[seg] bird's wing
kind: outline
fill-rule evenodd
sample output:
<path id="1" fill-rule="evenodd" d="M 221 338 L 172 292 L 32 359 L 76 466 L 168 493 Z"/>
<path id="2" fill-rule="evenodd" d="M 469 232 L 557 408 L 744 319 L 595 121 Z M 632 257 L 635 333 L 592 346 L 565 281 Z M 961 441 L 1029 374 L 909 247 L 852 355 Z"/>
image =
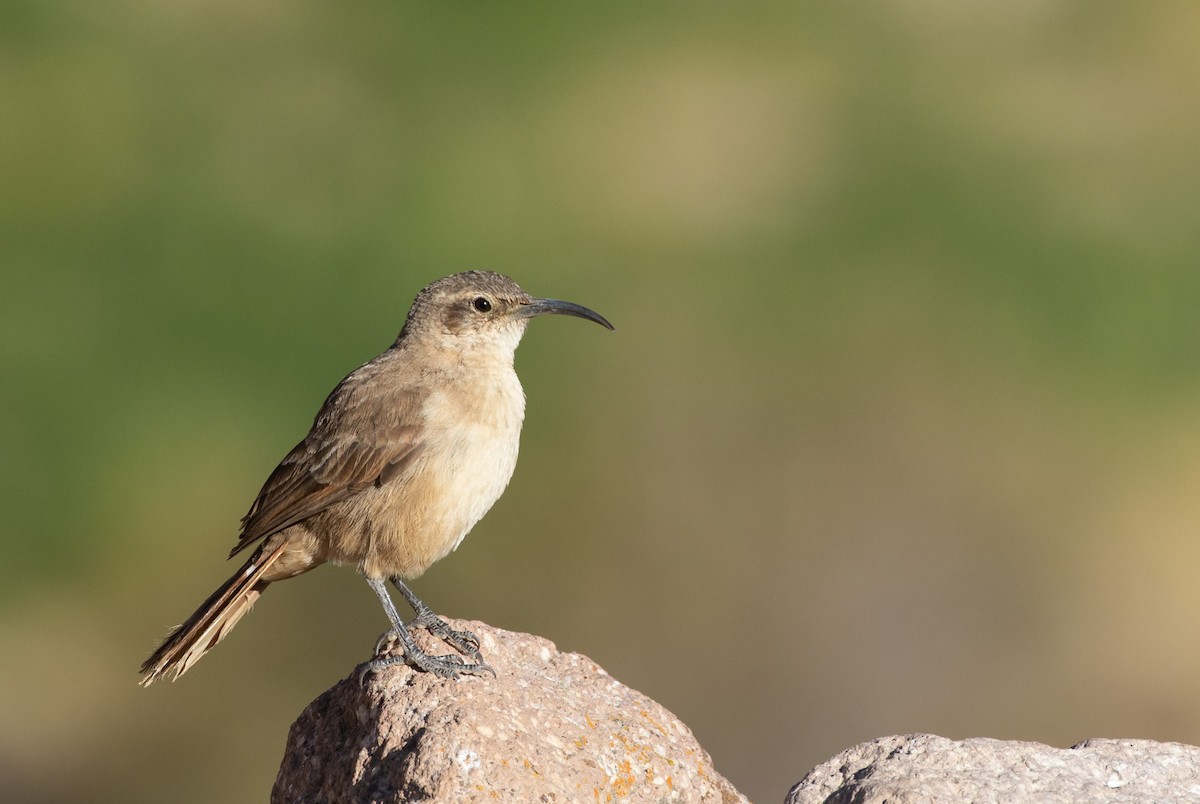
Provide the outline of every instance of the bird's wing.
<path id="1" fill-rule="evenodd" d="M 234 555 L 259 540 L 310 517 L 372 486 L 380 486 L 398 477 L 420 451 L 422 427 L 414 418 L 418 400 L 408 395 L 397 404 L 378 405 L 379 415 L 362 415 L 362 404 L 331 405 L 332 395 L 308 436 L 289 453 L 271 474 L 243 520 L 239 541 L 229 555 Z M 361 427 L 347 428 L 344 423 L 352 419 L 361 422 Z M 357 406 L 360 416 L 347 413 Z"/>

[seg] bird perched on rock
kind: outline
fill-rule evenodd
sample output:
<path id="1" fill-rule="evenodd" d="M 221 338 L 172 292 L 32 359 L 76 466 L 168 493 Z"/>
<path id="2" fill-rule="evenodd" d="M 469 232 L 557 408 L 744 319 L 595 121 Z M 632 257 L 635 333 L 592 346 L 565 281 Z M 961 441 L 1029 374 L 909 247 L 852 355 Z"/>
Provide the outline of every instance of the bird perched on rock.
<path id="1" fill-rule="evenodd" d="M 375 657 L 369 669 L 402 661 L 445 677 L 489 672 L 473 633 L 455 630 L 430 610 L 405 584 L 453 550 L 500 496 L 514 472 L 525 405 L 524 393 L 513 367 L 514 353 L 530 319 L 541 314 L 565 314 L 585 318 L 612 329 L 608 321 L 593 310 L 567 302 L 529 297 L 511 278 L 492 272 L 467 271 L 432 282 L 416 296 L 400 335 L 388 349 L 344 378 L 324 401 L 307 436 L 273 470 L 242 522 L 240 538 L 230 557 L 257 545 L 244 565 L 161 643 L 141 667 L 143 686 L 171 673 L 177 679 L 225 636 L 271 583 L 292 578 L 328 562 L 356 567 L 377 595 L 404 650 L 404 657 Z M 454 654 L 433 657 L 417 647 L 407 628 L 423 626 L 472 662 Z M 406 628 L 384 584 L 390 580 L 416 612 Z"/>

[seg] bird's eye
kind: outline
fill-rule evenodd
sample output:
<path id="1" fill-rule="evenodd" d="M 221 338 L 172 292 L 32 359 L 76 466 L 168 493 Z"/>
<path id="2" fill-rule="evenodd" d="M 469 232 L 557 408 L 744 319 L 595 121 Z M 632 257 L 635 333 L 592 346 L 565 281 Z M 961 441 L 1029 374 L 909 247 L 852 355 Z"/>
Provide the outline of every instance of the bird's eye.
<path id="1" fill-rule="evenodd" d="M 475 298 L 472 302 L 472 307 L 477 311 L 483 313 L 489 312 L 492 308 L 492 303 L 486 298 L 481 296 Z"/>

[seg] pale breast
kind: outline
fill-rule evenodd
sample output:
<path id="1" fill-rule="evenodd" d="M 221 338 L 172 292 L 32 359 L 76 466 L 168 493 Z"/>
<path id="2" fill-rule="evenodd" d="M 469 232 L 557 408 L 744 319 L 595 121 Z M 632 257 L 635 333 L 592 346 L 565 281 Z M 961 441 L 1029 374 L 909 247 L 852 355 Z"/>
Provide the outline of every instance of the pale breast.
<path id="1" fill-rule="evenodd" d="M 505 489 L 515 469 L 524 410 L 524 394 L 512 368 L 489 378 L 478 376 L 470 394 L 457 388 L 441 386 L 426 399 L 420 454 L 405 477 L 398 479 L 396 488 L 380 488 L 381 505 L 376 520 L 367 527 L 371 535 L 362 570 L 374 576 L 399 575 L 412 579 L 457 547 L 474 525 L 485 515 Z"/>
<path id="2" fill-rule="evenodd" d="M 437 455 L 430 463 L 430 470 L 435 473 L 443 491 L 440 515 L 448 544 L 445 553 L 456 548 L 466 534 L 488 511 L 504 491 L 515 469 L 525 405 L 524 395 L 515 373 L 510 368 L 489 382 L 479 383 L 474 394 L 443 394 L 431 401 L 428 423 L 431 432 L 440 431 L 441 446 L 435 448 Z"/>

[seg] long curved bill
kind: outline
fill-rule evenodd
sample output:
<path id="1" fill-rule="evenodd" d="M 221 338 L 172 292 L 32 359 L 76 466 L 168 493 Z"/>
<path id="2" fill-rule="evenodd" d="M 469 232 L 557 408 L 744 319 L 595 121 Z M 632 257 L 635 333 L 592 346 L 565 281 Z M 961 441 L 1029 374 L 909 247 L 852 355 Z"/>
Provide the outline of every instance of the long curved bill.
<path id="1" fill-rule="evenodd" d="M 569 302 L 552 299 L 536 298 L 518 308 L 516 312 L 520 315 L 529 318 L 545 314 L 555 314 L 570 315 L 586 319 L 599 324 L 610 330 L 614 330 L 613 325 L 597 312 L 583 306 Z"/>

